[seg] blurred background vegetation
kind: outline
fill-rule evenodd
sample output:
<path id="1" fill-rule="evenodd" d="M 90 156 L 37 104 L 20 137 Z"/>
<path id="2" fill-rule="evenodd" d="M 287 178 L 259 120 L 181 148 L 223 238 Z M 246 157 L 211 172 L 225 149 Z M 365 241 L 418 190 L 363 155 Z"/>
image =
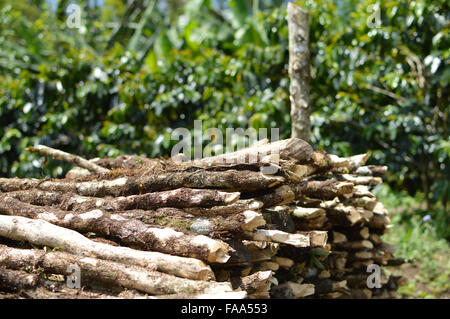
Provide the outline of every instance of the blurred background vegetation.
<path id="1" fill-rule="evenodd" d="M 172 130 L 178 127 L 193 128 L 194 119 L 203 119 L 203 129 L 233 127 L 280 128 L 280 138 L 290 137 L 288 58 L 288 34 L 286 17 L 286 1 L 280 0 L 140 0 L 106 0 L 84 1 L 52 0 L 0 0 L 0 176 L 61 177 L 70 166 L 52 160 L 43 167 L 43 159 L 23 151 L 28 145 L 43 144 L 89 158 L 131 153 L 149 156 L 167 156 L 175 142 L 170 139 Z M 420 274 L 403 290 L 404 296 L 433 297 L 448 294 L 450 219 L 447 203 L 450 197 L 449 85 L 450 79 L 449 3 L 443 0 L 388 1 L 317 0 L 295 2 L 310 12 L 312 126 L 314 148 L 344 156 L 371 151 L 370 164 L 388 165 L 389 169 L 385 185 L 375 190 L 393 212 L 396 232 L 387 236 L 399 246 L 399 255 L 420 260 Z M 69 28 L 67 6 L 76 2 L 81 9 L 81 28 Z M 380 12 L 380 21 L 374 20 L 375 12 Z"/>

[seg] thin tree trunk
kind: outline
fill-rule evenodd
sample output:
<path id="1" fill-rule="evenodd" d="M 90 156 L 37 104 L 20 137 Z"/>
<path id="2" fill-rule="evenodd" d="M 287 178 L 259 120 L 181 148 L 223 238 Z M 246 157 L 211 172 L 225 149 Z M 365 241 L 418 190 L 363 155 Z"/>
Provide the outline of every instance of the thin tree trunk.
<path id="1" fill-rule="evenodd" d="M 34 147 L 30 146 L 26 150 L 33 153 L 37 153 L 43 156 L 49 156 L 55 159 L 65 161 L 77 165 L 90 171 L 90 172 L 103 174 L 109 172 L 110 170 L 100 166 L 79 156 L 68 153 L 42 145 L 39 145 Z"/>
<path id="2" fill-rule="evenodd" d="M 272 187 L 284 182 L 284 178 L 280 176 L 269 175 L 265 175 L 259 172 L 244 170 L 210 171 L 204 170 L 199 170 L 192 172 L 162 172 L 157 174 L 153 174 L 140 176 L 124 176 L 110 180 L 101 180 L 75 181 L 68 179 L 60 179 L 42 180 L 27 178 L 22 179 L 16 178 L 0 178 L 0 191 L 5 192 L 20 190 L 27 190 L 35 188 L 42 190 L 71 193 L 75 193 L 79 195 L 101 197 L 108 196 L 122 196 L 181 188 L 181 187 L 222 189 L 228 191 L 253 191 Z"/>
<path id="3" fill-rule="evenodd" d="M 309 46 L 309 17 L 307 12 L 290 2 L 287 8 L 287 14 L 289 34 L 289 65 L 290 87 L 291 114 L 292 124 L 292 137 L 300 138 L 311 143 L 311 130 L 310 117 L 311 113 L 310 96 L 310 69 Z"/>

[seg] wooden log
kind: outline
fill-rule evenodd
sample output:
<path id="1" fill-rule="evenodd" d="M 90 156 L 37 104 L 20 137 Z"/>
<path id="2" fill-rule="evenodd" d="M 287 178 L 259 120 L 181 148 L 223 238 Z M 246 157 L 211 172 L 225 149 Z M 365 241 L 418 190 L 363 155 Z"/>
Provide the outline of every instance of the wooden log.
<path id="1" fill-rule="evenodd" d="M 375 213 L 374 213 L 372 217 L 368 223 L 369 228 L 379 229 L 383 230 L 386 229 L 390 222 L 390 218 L 388 216 Z"/>
<path id="2" fill-rule="evenodd" d="M 289 180 L 297 182 L 301 181 L 303 178 L 314 175 L 325 173 L 331 170 L 333 166 L 330 159 L 328 154 L 318 151 L 314 151 L 312 157 L 312 164 L 304 164 L 286 165 L 285 172 L 290 175 Z"/>
<path id="3" fill-rule="evenodd" d="M 256 143 L 253 145 L 231 153 L 228 153 L 193 161 L 192 165 L 197 166 L 204 166 L 208 167 L 227 164 L 254 163 L 260 161 L 267 156 L 273 154 L 279 155 L 279 158 L 283 160 L 289 160 L 293 159 L 300 164 L 312 162 L 313 148 L 306 142 L 297 138 L 288 139 L 277 141 L 270 143 Z"/>
<path id="4" fill-rule="evenodd" d="M 396 252 L 397 248 L 396 246 L 385 242 L 382 242 L 377 248 L 377 249 L 386 253 L 392 255 Z"/>
<path id="5" fill-rule="evenodd" d="M 369 237 L 369 238 L 375 245 L 379 245 L 383 243 L 382 239 L 381 238 L 378 234 L 372 233 L 371 233 Z"/>
<path id="6" fill-rule="evenodd" d="M 369 222 L 373 217 L 373 212 L 360 207 L 356 207 L 357 212 L 360 214 L 364 221 L 364 223 L 369 223 Z"/>
<path id="7" fill-rule="evenodd" d="M 263 216 L 271 226 L 275 229 L 290 233 L 295 233 L 295 225 L 293 220 L 289 212 L 289 208 L 285 206 L 277 206 L 271 209 L 267 209 L 263 210 Z"/>
<path id="8" fill-rule="evenodd" d="M 265 291 L 263 292 L 257 292 L 253 294 L 250 297 L 249 295 L 249 299 L 270 299 L 270 292 L 265 292 Z"/>
<path id="9" fill-rule="evenodd" d="M 375 186 L 381 183 L 382 183 L 382 179 L 379 177 L 367 176 L 363 176 L 347 174 L 343 174 L 341 175 L 333 175 L 333 177 L 337 180 L 341 181 L 345 181 L 353 183 L 355 185 L 360 185 Z"/>
<path id="10" fill-rule="evenodd" d="M 375 198 L 376 196 L 372 193 L 369 191 L 369 187 L 365 185 L 354 185 L 353 190 L 352 196 L 355 197 L 363 197 L 365 196 Z"/>
<path id="11" fill-rule="evenodd" d="M 345 232 L 347 238 L 351 241 L 356 241 L 365 239 L 369 239 L 370 234 L 369 232 L 369 228 L 365 226 L 361 227 L 362 226 L 357 226 L 353 227 L 335 227 L 336 231 L 341 232 Z"/>
<path id="12" fill-rule="evenodd" d="M 373 259 L 374 257 L 374 253 L 371 251 L 357 251 L 352 255 L 355 259 L 364 260 L 369 259 Z"/>
<path id="13" fill-rule="evenodd" d="M 199 207 L 183 208 L 184 211 L 190 214 L 195 215 L 212 216 L 217 215 L 221 215 L 234 214 L 249 210 L 257 210 L 263 207 L 263 203 L 253 199 L 240 199 L 235 202 L 231 204 L 222 206 L 216 206 L 208 208 L 204 207 Z"/>
<path id="14" fill-rule="evenodd" d="M 301 231 L 310 231 L 317 230 L 328 231 L 332 226 L 327 220 L 327 216 L 325 216 L 314 219 L 305 221 L 295 219 L 295 224 L 296 230 Z"/>
<path id="15" fill-rule="evenodd" d="M 289 184 L 294 193 L 296 198 L 308 197 L 324 199 L 332 199 L 341 195 L 351 193 L 353 189 L 353 184 L 349 182 L 340 182 L 333 179 L 323 180 L 324 181 L 312 180 L 303 181 L 296 184 Z"/>
<path id="16" fill-rule="evenodd" d="M 385 208 L 382 202 L 379 201 L 378 200 L 372 210 L 373 212 L 374 213 L 382 215 L 387 215 L 389 214 L 387 210 Z"/>
<path id="17" fill-rule="evenodd" d="M 228 205 L 233 203 L 240 198 L 240 192 L 224 192 L 216 190 L 202 189 L 180 188 L 173 190 L 150 193 L 139 195 L 133 195 L 125 197 L 109 198 L 88 198 L 84 201 L 79 198 L 72 197 L 66 205 L 72 210 L 84 211 L 96 208 L 108 211 L 120 211 L 138 209 L 150 210 L 162 207 L 173 207 L 177 208 L 198 207 L 211 207 L 215 206 Z"/>
<path id="18" fill-rule="evenodd" d="M 93 289 L 75 289 L 67 287 L 67 283 L 63 281 L 50 280 L 39 278 L 37 285 L 32 287 L 5 294 L 0 290 L 0 299 L 47 299 L 108 299 L 131 298 L 146 298 L 144 293 L 138 292 L 134 289 L 132 294 L 130 290 L 123 289 L 123 292 L 129 292 L 127 294 L 121 292 L 116 296 L 116 292 L 120 291 L 120 287 L 111 289 L 107 288 L 112 291 L 107 293 L 105 288 Z M 55 276 L 65 277 L 61 275 L 47 275 L 47 277 L 57 277 Z M 22 272 L 27 272 L 20 270 L 16 270 Z M 12 291 L 7 289 L 6 291 Z"/>
<path id="19" fill-rule="evenodd" d="M 311 247 L 324 247 L 326 248 L 327 244 L 328 236 L 326 231 L 310 231 L 304 232 L 297 232 L 297 234 L 301 233 L 302 234 L 308 234 L 310 238 L 310 243 Z M 328 248 L 325 250 L 329 250 L 329 248 Z"/>
<path id="20" fill-rule="evenodd" d="M 56 226 L 42 220 L 34 220 L 22 217 L 14 216 L 0 216 L 0 236 L 15 240 L 24 240 L 36 245 L 43 245 L 51 247 L 61 247 L 65 251 L 76 254 L 121 262 L 131 265 L 136 265 L 158 270 L 186 278 L 207 280 L 215 278 L 211 268 L 199 260 L 195 259 L 168 255 L 155 252 L 149 252 L 136 250 L 126 247 L 118 247 L 92 241 L 78 233 L 68 229 Z"/>
<path id="21" fill-rule="evenodd" d="M 293 282 L 289 281 L 274 287 L 271 291 L 271 297 L 278 299 L 298 299 L 315 294 L 315 286 L 312 284 L 300 284 Z"/>
<path id="22" fill-rule="evenodd" d="M 341 202 L 338 197 L 335 197 L 335 198 L 331 200 L 321 201 L 317 207 L 319 207 L 325 209 L 331 209 L 335 207 L 341 203 Z"/>
<path id="23" fill-rule="evenodd" d="M 260 229 L 248 234 L 248 238 L 252 240 L 259 241 L 267 241 L 274 242 L 291 245 L 295 247 L 310 247 L 310 240 L 309 236 L 301 234 L 297 235 L 298 234 L 292 234 L 277 230 L 272 230 Z"/>
<path id="24" fill-rule="evenodd" d="M 351 271 L 357 271 L 366 270 L 368 266 L 375 263 L 379 264 L 383 264 L 374 260 L 376 259 L 366 259 L 356 260 L 350 256 L 349 263 L 351 266 Z"/>
<path id="25" fill-rule="evenodd" d="M 36 274 L 31 274 L 21 270 L 14 270 L 3 267 L 0 267 L 0 290 L 13 291 L 18 291 L 35 287 L 39 282 L 39 276 Z"/>
<path id="26" fill-rule="evenodd" d="M 343 242 L 336 244 L 336 247 L 341 249 L 348 250 L 363 250 L 375 248 L 371 241 L 367 240 L 361 240 L 359 241 L 351 241 Z"/>
<path id="27" fill-rule="evenodd" d="M 326 215 L 324 209 L 315 207 L 311 208 L 296 206 L 294 207 L 293 208 L 292 215 L 297 218 L 305 220 L 315 219 Z"/>
<path id="28" fill-rule="evenodd" d="M 26 150 L 33 153 L 37 153 L 45 157 L 49 156 L 55 159 L 65 161 L 77 165 L 86 169 L 94 173 L 103 174 L 109 172 L 109 169 L 107 169 L 94 163 L 87 160 L 79 156 L 68 153 L 55 149 L 42 145 L 35 146 L 29 146 Z"/>
<path id="29" fill-rule="evenodd" d="M 244 218 L 244 222 L 241 226 L 241 228 L 245 231 L 252 231 L 258 227 L 263 226 L 267 223 L 266 222 L 262 214 L 252 211 L 248 210 L 250 211 L 244 211 L 242 214 Z"/>
<path id="30" fill-rule="evenodd" d="M 288 245 L 284 245 L 280 244 L 280 248 L 277 254 L 277 256 L 282 257 L 286 257 L 292 259 L 295 263 L 294 268 L 299 267 L 298 263 L 299 264 L 307 263 L 310 259 L 311 255 L 311 250 L 314 249 L 325 249 L 320 247 L 316 248 L 299 248 L 294 246 Z M 286 278 L 284 279 L 289 279 L 290 277 Z"/>
<path id="31" fill-rule="evenodd" d="M 149 210 L 164 207 L 186 208 L 199 206 L 205 208 L 221 205 L 227 205 L 235 203 L 239 199 L 240 193 L 236 192 L 222 192 L 217 190 L 181 188 L 173 190 L 145 194 L 141 195 L 131 195 L 126 197 L 108 198 L 100 198 L 81 196 L 75 194 L 69 193 L 50 192 L 33 189 L 25 191 L 19 191 L 9 192 L 8 196 L 12 197 L 26 203 L 43 206 L 57 206 L 65 210 L 84 211 L 90 210 L 97 208 L 107 211 L 118 211 L 140 209 Z"/>
<path id="32" fill-rule="evenodd" d="M 344 270 L 346 269 L 347 259 L 348 252 L 344 251 L 339 251 L 333 250 L 332 252 L 327 259 L 327 263 L 330 265 L 329 268 L 331 270 Z"/>
<path id="33" fill-rule="evenodd" d="M 317 170 L 322 171 L 326 170 L 327 171 L 331 170 L 333 166 L 329 154 L 323 151 L 314 151 L 313 156 L 313 164 L 312 164 Z"/>
<path id="34" fill-rule="evenodd" d="M 122 212 L 117 212 L 118 216 L 131 220 L 131 219 L 138 220 L 148 225 L 159 227 L 171 228 L 177 231 L 189 234 L 194 234 L 207 235 L 214 238 L 224 238 L 238 235 L 241 230 L 251 231 L 266 224 L 262 214 L 249 210 L 240 213 L 229 215 L 204 216 L 200 217 L 185 212 L 185 210 L 167 207 L 158 209 L 153 211 L 133 210 Z"/>
<path id="35" fill-rule="evenodd" d="M 285 174 L 295 162 L 292 160 L 281 160 L 279 154 L 270 154 L 265 156 L 262 154 L 257 154 L 256 152 L 250 154 L 251 158 L 247 157 L 238 158 L 238 162 L 236 162 L 236 158 L 230 159 L 230 163 L 226 162 L 229 153 L 225 153 L 225 162 L 221 163 L 221 158 L 216 162 L 208 162 L 211 157 L 207 157 L 200 160 L 196 159 L 191 161 L 185 161 L 184 154 L 179 154 L 171 158 L 171 160 L 166 162 L 164 169 L 166 171 L 189 171 L 191 172 L 199 170 L 218 171 L 231 170 L 229 169 L 240 170 L 258 171 L 264 174 Z M 269 145 L 267 143 L 258 144 L 259 145 Z"/>
<path id="36" fill-rule="evenodd" d="M 387 173 L 388 167 L 386 166 L 379 166 L 373 165 L 370 165 L 366 166 L 361 166 L 356 169 L 354 173 L 360 175 L 365 175 L 369 176 L 376 175 L 383 175 Z"/>
<path id="37" fill-rule="evenodd" d="M 331 165 L 335 168 L 346 167 L 349 165 L 349 160 L 345 159 L 347 158 L 342 158 L 336 155 L 332 154 L 328 154 L 328 156 L 330 160 Z"/>
<path id="38" fill-rule="evenodd" d="M 68 179 L 75 179 L 84 177 L 89 175 L 92 173 L 88 170 L 77 166 L 75 166 L 66 173 L 65 178 Z"/>
<path id="39" fill-rule="evenodd" d="M 295 225 L 297 230 L 321 230 L 325 228 L 326 214 L 324 209 L 320 208 L 314 208 L 316 207 L 310 208 L 306 207 L 294 206 L 291 211 Z"/>
<path id="40" fill-rule="evenodd" d="M 149 168 L 157 170 L 162 170 L 166 164 L 166 161 L 160 159 L 152 158 L 148 158 L 144 156 L 132 155 L 120 155 L 116 157 L 108 158 L 96 158 L 88 160 L 96 164 L 111 170 L 116 169 L 144 169 L 148 170 Z"/>
<path id="41" fill-rule="evenodd" d="M 287 269 L 291 268 L 294 264 L 294 262 L 292 259 L 284 257 L 277 257 L 279 256 L 273 258 L 274 263 L 275 262 L 281 267 Z"/>
<path id="42" fill-rule="evenodd" d="M 360 237 L 363 239 L 369 239 L 370 234 L 369 232 L 369 228 L 367 227 L 363 227 L 359 232 Z"/>
<path id="43" fill-rule="evenodd" d="M 261 292 L 269 291 L 270 290 L 272 275 L 272 271 L 260 271 L 248 276 L 243 277 L 238 279 L 240 288 L 244 291 L 246 291 L 249 296 L 256 293 Z"/>
<path id="44" fill-rule="evenodd" d="M 174 189 L 185 187 L 192 188 L 198 188 L 219 189 L 229 191 L 237 191 L 242 190 L 249 191 L 253 191 L 270 188 L 279 184 L 284 181 L 284 177 L 271 175 L 264 175 L 259 172 L 240 170 L 214 171 L 200 170 L 193 172 L 163 172 L 156 174 L 136 176 L 124 176 L 109 180 L 76 181 L 68 179 L 52 179 L 43 181 L 36 179 L 0 178 L 0 191 L 5 192 L 20 190 L 38 189 L 56 192 L 71 193 L 87 196 L 101 197 L 108 196 L 122 196 Z"/>
<path id="45" fill-rule="evenodd" d="M 358 207 L 362 207 L 372 212 L 378 202 L 376 198 L 372 197 L 364 196 L 361 197 L 354 197 L 344 202 L 345 204 L 354 206 Z"/>
<path id="46" fill-rule="evenodd" d="M 372 297 L 372 292 L 370 289 L 364 288 L 366 289 L 352 289 L 351 292 L 351 298 L 354 299 L 371 299 Z"/>
<path id="47" fill-rule="evenodd" d="M 79 267 L 83 286 L 90 283 L 97 283 L 111 287 L 122 287 L 130 289 L 134 289 L 156 295 L 166 294 L 189 293 L 207 293 L 232 292 L 231 284 L 225 283 L 220 283 L 186 279 L 158 272 L 147 268 L 89 257 L 82 257 L 63 252 L 47 252 L 43 250 L 18 249 L 0 245 L 0 265 L 15 269 L 22 269 L 25 265 L 30 267 L 43 269 L 45 273 L 68 275 L 72 275 L 73 271 L 72 268 L 74 264 Z"/>
<path id="48" fill-rule="evenodd" d="M 290 177 L 290 181 L 297 182 L 301 181 L 304 178 L 312 175 L 316 172 L 317 168 L 311 165 L 306 165 L 296 164 L 298 165 L 294 165 L 289 169 Z"/>
<path id="49" fill-rule="evenodd" d="M 73 194 L 66 194 L 58 192 L 54 192 L 44 191 L 33 189 L 23 191 L 16 191 L 8 192 L 8 194 L 0 194 L 1 197 L 7 196 L 15 199 L 21 202 L 42 206 L 59 206 L 64 200 L 73 196 L 81 201 L 85 200 L 85 197 L 80 196 Z"/>
<path id="50" fill-rule="evenodd" d="M 82 232 L 94 232 L 113 237 L 123 242 L 136 247 L 147 250 L 153 250 L 185 257 L 191 257 L 201 259 L 210 262 L 217 262 L 222 263 L 226 262 L 229 258 L 228 252 L 231 248 L 222 241 L 212 239 L 205 236 L 198 236 L 186 235 L 169 228 L 157 228 L 149 226 L 138 220 L 124 218 L 118 214 L 110 214 L 97 209 L 82 214 L 45 207 L 36 206 L 20 202 L 11 197 L 6 194 L 0 195 L 0 214 L 17 215 L 29 218 L 45 220 L 56 225 Z"/>
<path id="51" fill-rule="evenodd" d="M 331 277 L 331 275 L 330 271 L 326 270 L 322 270 L 317 277 L 317 278 L 322 279 L 327 279 Z"/>
<path id="52" fill-rule="evenodd" d="M 332 231 L 332 239 L 333 237 L 332 243 L 335 244 L 340 244 L 345 243 L 347 242 L 347 238 L 345 234 L 336 231 Z"/>
<path id="53" fill-rule="evenodd" d="M 257 271 L 271 271 L 275 272 L 279 270 L 279 265 L 275 262 L 269 261 L 265 261 L 254 265 L 254 270 Z"/>
<path id="54" fill-rule="evenodd" d="M 295 199 L 295 195 L 293 191 L 290 186 L 286 185 L 282 185 L 265 194 L 254 197 L 254 199 L 263 203 L 263 208 L 267 208 L 284 205 L 289 203 Z"/>
<path id="55" fill-rule="evenodd" d="M 315 279 L 311 281 L 314 284 L 315 288 L 315 294 L 319 295 L 323 295 L 335 292 L 339 292 L 344 294 L 348 294 L 350 291 L 347 285 L 347 281 L 346 280 L 338 281 L 328 279 L 324 279 L 320 280 Z"/>
<path id="56" fill-rule="evenodd" d="M 342 204 L 338 204 L 332 208 L 326 210 L 328 216 L 330 220 L 335 219 L 335 224 L 340 225 L 347 223 L 350 226 L 352 226 L 363 221 L 363 217 L 357 209 L 352 206 L 346 206 Z"/>
<path id="57" fill-rule="evenodd" d="M 153 159 L 142 156 L 132 155 L 121 155 L 111 158 L 94 158 L 87 161 L 110 170 L 124 169 L 129 170 L 138 170 L 142 169 L 147 172 L 150 171 L 162 171 L 166 165 L 166 161 L 159 159 Z M 66 178 L 70 179 L 74 179 L 91 175 L 91 173 L 89 170 L 76 166 L 69 171 L 66 175 Z"/>
<path id="58" fill-rule="evenodd" d="M 337 299 L 339 298 L 344 294 L 340 292 L 332 292 L 328 293 L 320 296 L 326 299 Z"/>
<path id="59" fill-rule="evenodd" d="M 326 244 L 327 237 L 327 233 L 322 231 L 299 232 L 295 234 L 287 233 L 282 231 L 276 230 L 258 229 L 251 233 L 248 234 L 249 238 L 256 241 L 266 241 L 279 243 L 284 244 L 291 245 L 295 247 L 320 247 Z"/>
<path id="60" fill-rule="evenodd" d="M 321 199 L 305 197 L 299 197 L 301 198 L 296 198 L 296 200 L 289 206 L 294 206 L 294 205 L 302 207 L 308 207 L 308 208 L 312 207 L 312 208 L 316 207 L 320 207 L 320 204 L 324 201 Z"/>
<path id="61" fill-rule="evenodd" d="M 335 171 L 340 172 L 352 172 L 359 168 L 359 167 L 364 166 L 370 156 L 369 152 L 364 154 L 360 154 L 352 156 L 346 158 L 342 158 L 343 161 L 347 161 L 349 163 L 345 166 L 341 167 L 335 169 Z"/>
<path id="62" fill-rule="evenodd" d="M 241 241 L 247 248 L 249 252 L 250 256 L 250 261 L 253 263 L 270 260 L 278 253 L 280 246 L 278 243 L 264 242 L 252 241 L 246 240 Z"/>

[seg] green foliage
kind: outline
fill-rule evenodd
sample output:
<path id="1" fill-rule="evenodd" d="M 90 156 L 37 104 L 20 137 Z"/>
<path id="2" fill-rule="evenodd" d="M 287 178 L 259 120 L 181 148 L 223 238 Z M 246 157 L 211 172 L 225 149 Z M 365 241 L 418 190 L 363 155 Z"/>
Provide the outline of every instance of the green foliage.
<path id="1" fill-rule="evenodd" d="M 394 222 L 398 224 L 403 224 L 407 227 L 417 228 L 418 224 L 414 224 L 414 218 L 421 219 L 429 219 L 426 224 L 433 228 L 433 236 L 450 240 L 450 213 L 442 205 L 436 204 L 431 210 L 426 207 L 425 195 L 421 192 L 417 192 L 414 197 L 410 196 L 404 191 L 395 191 L 385 184 L 380 184 L 374 189 L 374 193 L 383 203 L 389 212 L 393 213 L 395 216 Z M 426 237 L 428 235 L 424 233 Z"/>
<path id="2" fill-rule="evenodd" d="M 409 281 L 405 286 L 401 286 L 399 291 L 404 297 L 423 298 L 438 298 L 449 291 L 450 261 L 448 257 L 450 253 L 450 248 L 449 244 L 450 234 L 448 226 L 450 222 L 450 215 L 443 208 L 438 206 L 433 210 L 426 210 L 424 203 L 425 197 L 423 193 L 417 193 L 415 197 L 408 196 L 405 192 L 392 191 L 386 184 L 376 188 L 376 195 L 393 215 L 392 222 L 394 231 L 388 233 L 383 236 L 383 240 L 398 246 L 394 256 L 414 260 L 413 264 L 406 264 L 401 269 L 392 269 L 391 273 L 406 275 Z"/>
<path id="3" fill-rule="evenodd" d="M 450 288 L 449 284 L 450 280 L 450 262 L 448 258 L 450 252 L 450 248 L 447 241 L 439 237 L 438 232 L 432 223 L 425 222 L 416 215 L 405 221 L 398 215 L 393 217 L 393 224 L 396 231 L 384 237 L 386 240 L 397 245 L 398 249 L 395 255 L 416 260 L 415 264 L 418 265 L 417 274 L 404 286 L 400 288 L 399 292 L 406 296 L 426 298 L 434 298 L 438 297 L 443 293 L 448 292 Z"/>
<path id="4" fill-rule="evenodd" d="M 89 157 L 131 153 L 159 156 L 168 155 L 175 142 L 170 139 L 173 129 L 179 127 L 193 128 L 194 119 L 203 119 L 203 128 L 252 127 L 280 127 L 281 139 L 290 135 L 288 60 L 288 34 L 284 1 L 226 1 L 192 0 L 183 5 L 178 1 L 128 1 L 107 0 L 102 7 L 90 7 L 87 1 L 81 1 L 83 26 L 80 30 L 67 28 L 64 10 L 48 11 L 42 1 L 39 6 L 25 5 L 28 1 L 2 2 L 0 16 L 0 137 L 0 174 L 6 176 L 62 175 L 68 167 L 60 168 L 51 161 L 42 169 L 42 159 L 23 151 L 28 145 L 41 143 Z M 445 1 L 343 1 L 317 0 L 297 2 L 310 11 L 312 70 L 313 140 L 314 146 L 343 156 L 368 151 L 373 153 L 371 162 L 390 166 L 388 181 L 395 189 L 405 189 L 411 194 L 421 191 L 430 204 L 439 200 L 445 205 L 450 194 L 449 179 L 448 104 L 449 58 L 448 5 Z M 369 26 L 376 8 L 380 9 L 381 24 L 377 27 Z M 30 8 L 27 15 L 22 14 L 25 7 Z"/>

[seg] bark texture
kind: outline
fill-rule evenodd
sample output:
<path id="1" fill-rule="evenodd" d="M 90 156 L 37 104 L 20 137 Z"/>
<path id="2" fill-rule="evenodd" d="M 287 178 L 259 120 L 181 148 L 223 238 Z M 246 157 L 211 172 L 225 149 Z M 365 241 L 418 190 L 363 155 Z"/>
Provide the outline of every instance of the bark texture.
<path id="1" fill-rule="evenodd" d="M 310 117 L 311 113 L 310 96 L 310 83 L 309 38 L 309 17 L 308 13 L 292 3 L 288 3 L 287 14 L 289 34 L 289 65 L 290 87 L 291 114 L 292 124 L 292 137 L 300 138 L 308 142 L 311 142 L 311 128 Z"/>

